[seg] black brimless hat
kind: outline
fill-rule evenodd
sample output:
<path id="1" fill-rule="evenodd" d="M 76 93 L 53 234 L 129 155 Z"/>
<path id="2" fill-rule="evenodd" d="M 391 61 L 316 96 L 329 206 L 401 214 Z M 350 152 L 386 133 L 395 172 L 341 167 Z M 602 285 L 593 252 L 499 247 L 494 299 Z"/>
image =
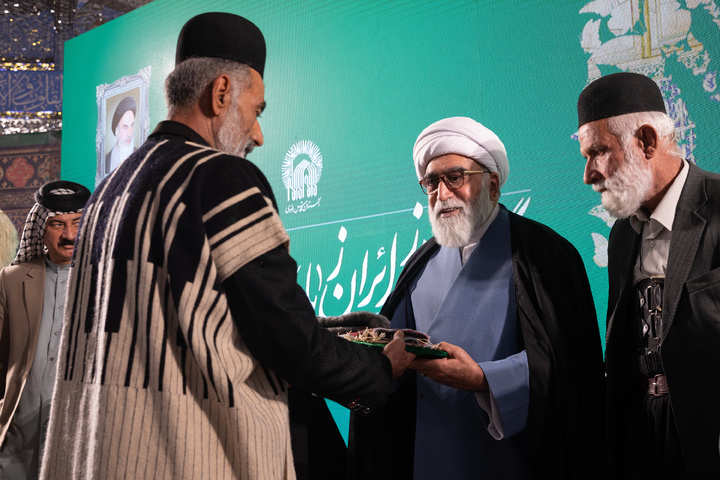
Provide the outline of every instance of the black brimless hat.
<path id="1" fill-rule="evenodd" d="M 92 193 L 83 185 L 74 182 L 61 180 L 59 181 L 53 181 L 43 184 L 34 196 L 37 203 L 46 209 L 53 212 L 75 212 L 83 209 Z"/>
<path id="2" fill-rule="evenodd" d="M 263 76 L 266 56 L 266 47 L 264 37 L 258 27 L 247 19 L 234 14 L 218 12 L 211 12 L 198 15 L 192 18 L 183 26 L 178 39 L 176 54 L 176 65 L 189 58 L 200 57 L 224 58 L 246 64 Z"/>
<path id="3" fill-rule="evenodd" d="M 620 72 L 601 77 L 588 85 L 580 94 L 577 105 L 578 115 L 578 127 L 593 121 L 630 113 L 655 111 L 667 113 L 661 92 L 657 84 L 650 78 L 640 74 L 627 72 Z"/>

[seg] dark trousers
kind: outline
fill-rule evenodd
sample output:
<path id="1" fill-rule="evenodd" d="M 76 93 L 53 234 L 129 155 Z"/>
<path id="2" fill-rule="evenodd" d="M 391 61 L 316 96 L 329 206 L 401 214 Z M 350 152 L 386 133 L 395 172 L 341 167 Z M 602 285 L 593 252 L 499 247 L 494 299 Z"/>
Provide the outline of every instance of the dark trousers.
<path id="1" fill-rule="evenodd" d="M 635 408 L 626 432 L 625 456 L 626 466 L 624 478 L 636 480 L 640 478 L 651 478 L 655 480 L 680 480 L 686 478 L 685 466 L 672 408 L 670 396 L 658 397 L 651 395 L 643 395 L 635 402 Z"/>

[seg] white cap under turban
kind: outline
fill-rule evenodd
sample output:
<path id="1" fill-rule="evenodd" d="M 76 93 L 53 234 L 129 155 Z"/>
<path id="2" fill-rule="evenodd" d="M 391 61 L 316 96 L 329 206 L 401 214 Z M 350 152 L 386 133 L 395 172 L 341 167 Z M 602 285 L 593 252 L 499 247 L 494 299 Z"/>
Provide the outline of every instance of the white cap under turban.
<path id="1" fill-rule="evenodd" d="M 467 157 L 497 173 L 499 177 L 499 187 L 503 186 L 509 174 L 509 165 L 504 145 L 494 133 L 473 119 L 465 117 L 451 117 L 436 122 L 424 129 L 417 139 L 413 151 L 413 156 L 417 174 L 419 181 L 423 178 L 429 161 L 439 156 L 450 154 L 455 154 Z"/>

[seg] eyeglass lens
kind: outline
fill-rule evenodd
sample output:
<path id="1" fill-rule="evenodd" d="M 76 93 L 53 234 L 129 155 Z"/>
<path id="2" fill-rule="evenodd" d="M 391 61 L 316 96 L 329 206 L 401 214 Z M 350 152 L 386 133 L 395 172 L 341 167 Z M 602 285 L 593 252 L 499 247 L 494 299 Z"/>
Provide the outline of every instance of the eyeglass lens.
<path id="1" fill-rule="evenodd" d="M 439 187 L 439 183 L 441 179 L 445 182 L 446 186 L 451 189 L 461 188 L 464 183 L 464 172 L 459 171 L 457 172 L 450 172 L 441 176 L 433 175 L 429 175 L 425 178 L 423 183 L 428 192 L 434 192 Z"/>

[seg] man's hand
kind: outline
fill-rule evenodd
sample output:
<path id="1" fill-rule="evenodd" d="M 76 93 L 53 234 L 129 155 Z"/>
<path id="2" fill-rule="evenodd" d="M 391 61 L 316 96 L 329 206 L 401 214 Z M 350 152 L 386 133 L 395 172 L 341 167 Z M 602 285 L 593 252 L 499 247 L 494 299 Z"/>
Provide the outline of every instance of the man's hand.
<path id="1" fill-rule="evenodd" d="M 459 347 L 445 342 L 441 342 L 439 348 L 448 352 L 449 357 L 440 359 L 415 359 L 408 368 L 416 370 L 423 375 L 439 383 L 459 389 L 473 391 L 488 391 L 488 384 L 482 369 L 469 355 L 466 351 Z"/>
<path id="2" fill-rule="evenodd" d="M 396 378 L 403 374 L 408 367 L 415 359 L 416 355 L 405 351 L 405 346 L 404 335 L 402 331 L 397 331 L 394 335 L 392 340 L 383 348 L 382 353 L 388 357 L 392 365 L 393 377 Z"/>

